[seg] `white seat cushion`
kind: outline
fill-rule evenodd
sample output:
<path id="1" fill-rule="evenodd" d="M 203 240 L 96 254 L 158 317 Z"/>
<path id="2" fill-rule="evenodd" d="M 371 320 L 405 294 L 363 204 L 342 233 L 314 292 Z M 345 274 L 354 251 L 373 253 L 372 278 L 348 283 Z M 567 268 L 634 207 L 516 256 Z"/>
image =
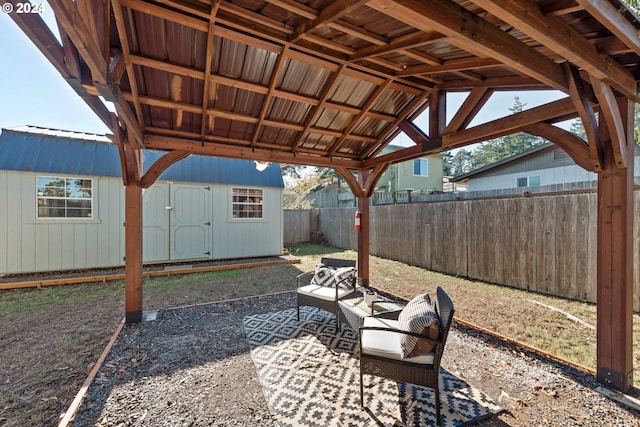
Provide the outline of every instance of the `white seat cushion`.
<path id="1" fill-rule="evenodd" d="M 409 358 L 402 358 L 401 339 L 402 334 L 389 331 L 365 330 L 362 334 L 362 352 L 369 355 L 378 356 L 390 359 L 407 361 L 407 362 L 423 364 L 433 364 L 434 358 L 434 353 L 432 352 L 425 355 Z M 398 321 L 373 317 L 365 317 L 363 327 L 380 327 L 398 329 Z"/>
<path id="2" fill-rule="evenodd" d="M 297 288 L 298 293 L 314 297 L 320 299 L 330 301 L 336 301 L 336 288 L 312 284 L 308 285 Z M 338 299 L 342 298 L 348 295 L 354 291 L 351 289 L 347 289 L 339 287 L 338 290 Z"/>

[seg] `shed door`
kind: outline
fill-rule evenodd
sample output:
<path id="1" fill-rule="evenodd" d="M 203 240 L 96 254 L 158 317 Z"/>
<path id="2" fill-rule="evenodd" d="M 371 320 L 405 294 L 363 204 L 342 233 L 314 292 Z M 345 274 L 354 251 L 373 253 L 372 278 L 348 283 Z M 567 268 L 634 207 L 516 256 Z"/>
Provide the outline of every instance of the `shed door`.
<path id="1" fill-rule="evenodd" d="M 211 192 L 209 187 L 177 184 L 171 184 L 170 235 L 170 260 L 177 260 L 210 258 L 209 237 L 211 230 L 211 221 L 209 209 L 209 200 Z"/>
<path id="2" fill-rule="evenodd" d="M 169 205 L 169 194 L 170 188 L 168 183 L 157 183 L 143 191 L 143 262 L 165 261 L 169 260 L 169 215 L 170 211 L 165 208 Z"/>

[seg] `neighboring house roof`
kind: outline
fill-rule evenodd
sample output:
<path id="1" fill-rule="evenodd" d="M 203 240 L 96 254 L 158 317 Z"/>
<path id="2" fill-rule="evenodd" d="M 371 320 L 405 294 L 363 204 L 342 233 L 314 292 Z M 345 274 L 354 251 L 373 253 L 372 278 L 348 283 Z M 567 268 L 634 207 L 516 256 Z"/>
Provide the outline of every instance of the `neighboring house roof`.
<path id="1" fill-rule="evenodd" d="M 0 170 L 10 170 L 30 172 L 119 177 L 121 176 L 121 165 L 117 148 L 107 136 L 75 132 L 54 130 L 27 126 L 18 128 L 2 129 L 0 136 Z M 164 180 L 272 187 L 284 188 L 284 183 L 279 166 L 275 163 L 262 172 L 256 170 L 254 161 L 192 155 L 168 168 L 159 178 Z M 145 150 L 143 158 L 145 170 L 157 159 L 162 156 L 164 152 Z"/>
<path id="2" fill-rule="evenodd" d="M 456 182 L 466 180 L 468 179 L 500 167 L 509 163 L 515 162 L 523 158 L 540 152 L 546 150 L 552 149 L 555 144 L 548 143 L 544 143 L 538 146 L 502 160 L 485 166 L 469 172 L 468 173 L 451 178 L 449 182 Z"/>
<path id="3" fill-rule="evenodd" d="M 493 171 L 508 164 L 521 161 L 525 158 L 547 150 L 558 149 L 561 148 L 553 144 L 547 142 L 528 150 L 513 156 L 506 158 L 502 160 L 472 171 L 465 174 L 454 177 L 450 179 L 451 182 L 455 182 L 467 180 L 471 178 L 475 178 L 488 172 Z M 640 146 L 634 144 L 634 156 L 640 156 Z M 638 171 L 635 171 L 637 176 Z"/>

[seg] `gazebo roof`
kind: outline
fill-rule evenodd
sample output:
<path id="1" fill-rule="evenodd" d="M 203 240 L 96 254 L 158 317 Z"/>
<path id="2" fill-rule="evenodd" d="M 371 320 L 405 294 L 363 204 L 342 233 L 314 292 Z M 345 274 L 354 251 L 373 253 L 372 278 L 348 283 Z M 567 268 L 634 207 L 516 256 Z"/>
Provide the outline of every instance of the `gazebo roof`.
<path id="1" fill-rule="evenodd" d="M 637 82 L 640 78 L 638 20 L 620 1 L 572 0 L 486 0 L 464 1 L 438 0 L 310 0 L 156 0 L 67 1 L 49 0 L 63 34 L 61 47 L 37 16 L 11 15 L 111 129 L 115 125 L 97 95 L 115 102 L 121 126 L 126 129 L 133 146 L 165 150 L 181 150 L 212 155 L 354 169 L 395 162 L 472 143 L 519 130 L 532 123 L 551 123 L 586 114 L 580 106 L 599 103 L 590 84 L 596 78 L 615 94 L 637 100 Z M 493 91 L 555 89 L 574 96 L 527 113 L 527 118 L 509 125 L 505 120 L 490 127 L 465 128 Z M 471 91 L 468 98 L 450 123 L 445 126 L 443 94 L 449 91 Z M 412 150 L 372 160 L 402 130 L 419 145 Z M 429 108 L 429 129 L 418 129 L 412 120 Z"/>

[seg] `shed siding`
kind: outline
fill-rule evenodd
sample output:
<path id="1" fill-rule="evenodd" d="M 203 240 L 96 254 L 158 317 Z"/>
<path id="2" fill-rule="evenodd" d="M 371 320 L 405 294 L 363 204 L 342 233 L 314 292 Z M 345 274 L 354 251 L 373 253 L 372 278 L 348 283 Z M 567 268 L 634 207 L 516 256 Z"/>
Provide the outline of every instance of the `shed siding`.
<path id="1" fill-rule="evenodd" d="M 212 187 L 212 228 L 211 238 L 212 258 L 217 259 L 244 257 L 271 256 L 282 252 L 283 245 L 283 226 L 282 193 L 278 188 L 260 187 L 250 187 L 254 188 L 260 188 L 264 190 L 263 208 L 264 218 L 253 220 L 232 220 L 231 205 L 231 186 L 221 186 L 217 185 Z"/>
<path id="2" fill-rule="evenodd" d="M 44 220 L 36 218 L 36 177 L 40 174 L 0 170 L 0 187 L 2 191 L 0 207 L 0 241 L 4 242 L 0 247 L 0 272 L 9 274 L 17 273 L 117 266 L 122 264 L 124 247 L 123 220 L 123 188 L 120 178 L 92 177 L 94 184 L 94 218 L 84 221 L 58 219 Z"/>

